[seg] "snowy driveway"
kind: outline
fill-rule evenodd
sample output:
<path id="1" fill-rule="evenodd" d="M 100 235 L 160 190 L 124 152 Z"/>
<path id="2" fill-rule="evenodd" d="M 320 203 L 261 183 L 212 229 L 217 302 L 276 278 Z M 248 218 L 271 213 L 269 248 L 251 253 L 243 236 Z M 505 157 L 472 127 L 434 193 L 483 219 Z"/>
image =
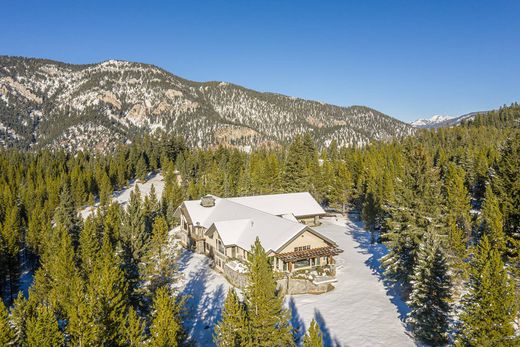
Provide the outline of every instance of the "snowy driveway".
<path id="1" fill-rule="evenodd" d="M 415 346 L 413 339 L 409 337 L 401 320 L 407 314 L 407 307 L 383 282 L 379 265 L 380 258 L 387 251 L 383 245 L 370 245 L 368 234 L 361 229 L 361 224 L 348 220 L 326 218 L 322 226 L 315 228 L 336 241 L 344 251 L 337 257 L 338 267 L 336 289 L 328 293 L 317 295 L 299 295 L 287 298 L 289 307 L 293 314 L 293 326 L 307 327 L 314 317 L 324 333 L 325 346 Z M 182 293 L 188 296 L 186 304 L 187 318 L 185 325 L 187 332 L 198 346 L 213 346 L 212 337 L 213 327 L 219 318 L 225 296 L 229 285 L 221 275 L 209 268 L 208 259 L 204 256 L 184 251 L 180 261 L 180 270 L 184 275 L 185 284 L 182 288 Z"/>

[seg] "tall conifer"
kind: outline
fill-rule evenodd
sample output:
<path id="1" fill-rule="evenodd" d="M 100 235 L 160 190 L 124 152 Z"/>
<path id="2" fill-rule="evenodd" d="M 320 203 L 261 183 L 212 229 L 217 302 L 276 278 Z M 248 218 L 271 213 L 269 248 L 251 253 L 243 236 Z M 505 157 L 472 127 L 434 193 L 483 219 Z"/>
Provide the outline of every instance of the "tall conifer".
<path id="1" fill-rule="evenodd" d="M 468 293 L 463 298 L 463 311 L 460 316 L 461 326 L 458 341 L 463 346 L 503 346 L 514 345 L 513 340 L 515 333 L 514 323 L 517 313 L 517 308 L 514 285 L 507 273 L 498 250 L 490 242 L 488 237 L 485 233 L 479 244 L 477 252 L 472 261 Z"/>
<path id="2" fill-rule="evenodd" d="M 294 344 L 289 321 L 290 312 L 283 306 L 284 298 L 281 292 L 277 290 L 272 268 L 270 264 L 266 253 L 257 238 L 251 249 L 251 254 L 248 263 L 248 284 L 244 292 L 247 311 L 248 330 L 247 341 L 244 343 L 249 346 L 287 346 Z"/>
<path id="3" fill-rule="evenodd" d="M 225 301 L 221 320 L 215 327 L 213 339 L 217 346 L 222 347 L 237 347 L 242 346 L 245 341 L 247 341 L 247 325 L 244 307 L 234 289 L 230 289 L 228 293 Z"/>
<path id="4" fill-rule="evenodd" d="M 450 307 L 448 302 L 450 298 L 451 288 L 451 281 L 448 271 L 448 265 L 443 251 L 440 246 L 439 242 L 431 232 L 427 232 L 421 245 L 419 250 L 412 280 L 412 289 L 408 303 L 411 310 L 408 320 L 417 339 L 430 345 L 435 346 L 445 345 L 448 341 L 448 324 Z"/>

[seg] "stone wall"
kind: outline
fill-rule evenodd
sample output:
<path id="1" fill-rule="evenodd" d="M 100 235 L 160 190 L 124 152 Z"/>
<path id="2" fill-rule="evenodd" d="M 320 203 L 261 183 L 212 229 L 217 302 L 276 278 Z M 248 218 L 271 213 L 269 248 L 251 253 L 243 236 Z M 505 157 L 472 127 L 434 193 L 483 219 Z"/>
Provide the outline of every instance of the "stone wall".
<path id="1" fill-rule="evenodd" d="M 223 273 L 227 280 L 234 286 L 240 288 L 244 288 L 247 284 L 248 279 L 246 274 L 234 270 L 229 267 L 226 263 L 223 268 Z"/>
<path id="2" fill-rule="evenodd" d="M 297 294 L 321 294 L 333 290 L 334 286 L 329 283 L 318 284 L 314 284 L 310 279 L 303 279 L 285 278 L 277 281 L 279 288 L 286 294 L 292 295 Z"/>
<path id="3" fill-rule="evenodd" d="M 277 287 L 285 294 L 291 295 L 300 294 L 321 294 L 333 290 L 334 286 L 329 283 L 315 284 L 310 279 L 292 278 L 287 278 L 277 279 Z M 248 282 L 247 274 L 242 272 L 236 271 L 226 264 L 223 266 L 223 274 L 230 284 L 234 286 L 242 289 L 246 287 Z"/>

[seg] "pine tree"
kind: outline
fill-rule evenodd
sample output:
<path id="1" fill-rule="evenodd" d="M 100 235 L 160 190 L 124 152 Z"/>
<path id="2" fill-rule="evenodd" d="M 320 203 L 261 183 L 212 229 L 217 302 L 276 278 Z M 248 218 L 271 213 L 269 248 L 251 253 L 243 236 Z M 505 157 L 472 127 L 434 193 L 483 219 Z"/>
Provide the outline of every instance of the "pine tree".
<path id="1" fill-rule="evenodd" d="M 145 181 L 148 173 L 148 167 L 145 159 L 143 155 L 141 155 L 138 160 L 136 166 L 136 175 L 139 180 L 143 182 Z"/>
<path id="2" fill-rule="evenodd" d="M 311 322 L 310 326 L 303 340 L 303 347 L 323 347 L 323 339 L 321 331 L 319 326 L 314 319 Z"/>
<path id="3" fill-rule="evenodd" d="M 121 234 L 121 238 L 124 245 L 124 264 L 126 275 L 129 281 L 130 288 L 133 293 L 134 301 L 138 300 L 136 291 L 138 286 L 138 282 L 141 275 L 139 265 L 142 261 L 147 251 L 150 235 L 146 228 L 146 219 L 142 205 L 140 192 L 138 187 L 136 186 L 135 190 L 131 192 L 127 209 L 123 215 L 123 224 Z"/>
<path id="4" fill-rule="evenodd" d="M 307 154 L 306 154 L 301 136 L 296 136 L 288 149 L 284 172 L 284 190 L 287 192 L 295 192 L 304 190 L 308 190 L 309 186 L 306 163 Z"/>
<path id="5" fill-rule="evenodd" d="M 0 237 L 5 245 L 4 254 L 4 258 L 6 267 L 5 276 L 6 274 L 5 284 L 7 287 L 8 299 L 8 303 L 11 303 L 14 299 L 18 291 L 18 286 L 21 269 L 20 258 L 20 246 L 22 238 L 20 215 L 18 206 L 14 206 L 6 211 L 6 217 L 2 228 L 0 229 L 1 233 Z"/>
<path id="6" fill-rule="evenodd" d="M 42 256 L 41 263 L 41 267 L 36 271 L 34 282 L 31 293 L 38 302 L 47 302 L 50 306 L 58 315 L 59 320 L 67 317 L 67 313 L 74 305 L 72 301 L 74 291 L 73 284 L 81 278 L 76 263 L 75 255 L 70 234 L 60 223 L 53 230 L 46 250 Z"/>
<path id="7" fill-rule="evenodd" d="M 114 345 L 123 338 L 125 332 L 126 320 L 128 287 L 121 267 L 121 263 L 111 246 L 110 242 L 106 236 L 103 238 L 103 244 L 97 260 L 89 277 L 87 288 L 88 298 L 96 298 L 92 303 L 92 313 L 94 322 L 98 325 L 99 333 L 102 344 Z"/>
<path id="8" fill-rule="evenodd" d="M 93 217 L 89 216 L 86 220 L 82 229 L 80 233 L 79 244 L 79 250 L 81 261 L 81 265 L 83 272 L 87 275 L 91 273 L 95 262 L 97 258 L 100 248 L 100 244 L 98 232 L 96 223 Z"/>
<path id="9" fill-rule="evenodd" d="M 27 344 L 27 322 L 30 317 L 34 315 L 33 308 L 32 306 L 35 306 L 34 300 L 29 301 L 25 299 L 24 295 L 20 292 L 15 300 L 14 299 L 13 305 L 11 308 L 11 320 L 13 328 L 15 335 L 15 345 L 22 345 L 22 346 Z"/>
<path id="10" fill-rule="evenodd" d="M 440 246 L 439 241 L 435 239 L 431 232 L 427 232 L 421 245 L 419 250 L 412 280 L 412 291 L 408 303 L 411 310 L 408 319 L 413 332 L 417 339 L 432 346 L 439 346 L 448 343 L 448 318 L 450 307 L 448 301 L 450 299 L 451 285 L 451 281 L 448 271 L 448 265 L 443 251 Z"/>
<path id="11" fill-rule="evenodd" d="M 248 332 L 246 345 L 251 346 L 288 346 L 294 343 L 289 322 L 289 317 L 290 313 L 285 309 L 283 304 L 284 298 L 281 292 L 277 290 L 272 268 L 270 264 L 267 256 L 257 236 L 255 243 L 252 247 L 248 263 L 248 285 L 244 291 L 247 310 Z"/>
<path id="12" fill-rule="evenodd" d="M 234 289 L 230 289 L 227 296 L 224 304 L 224 308 L 222 312 L 222 319 L 215 327 L 213 338 L 214 341 L 217 346 L 226 347 L 238 347 L 242 345 L 243 341 L 247 341 L 247 325 L 244 307 Z"/>
<path id="13" fill-rule="evenodd" d="M 512 266 L 520 276 L 520 194 L 518 193 L 520 190 L 520 159 L 520 132 L 517 132 L 509 138 L 504 145 L 501 152 L 501 157 L 496 166 L 496 176 L 492 182 L 494 188 L 496 188 L 500 206 L 504 217 L 504 231 L 507 237 L 508 258 L 517 266 Z"/>
<path id="14" fill-rule="evenodd" d="M 59 204 L 55 211 L 54 217 L 54 221 L 56 225 L 62 225 L 65 229 L 71 236 L 74 247 L 76 247 L 78 243 L 79 235 L 79 222 L 76 211 L 74 203 L 70 190 L 69 184 L 65 184 L 62 189 L 60 195 L 59 200 Z"/>
<path id="15" fill-rule="evenodd" d="M 137 185 L 134 191 L 131 192 L 127 209 L 123 220 L 124 236 L 130 248 L 132 257 L 135 261 L 139 262 L 146 250 L 146 246 L 148 241 L 149 235 L 146 230 L 145 225 L 146 220 L 145 219 L 144 209 L 141 200 L 141 194 Z"/>
<path id="16" fill-rule="evenodd" d="M 463 266 L 463 260 L 466 255 L 466 244 L 471 228 L 471 222 L 469 214 L 470 208 L 470 199 L 468 191 L 465 186 L 464 179 L 464 170 L 452 163 L 448 163 L 445 181 L 445 185 L 448 219 L 447 223 L 449 228 L 448 237 L 448 242 L 450 251 L 459 267 Z"/>
<path id="17" fill-rule="evenodd" d="M 515 334 L 514 323 L 517 312 L 514 284 L 508 275 L 503 263 L 499 252 L 489 241 L 488 237 L 485 233 L 479 244 L 477 252 L 472 261 L 468 293 L 463 298 L 463 311 L 460 316 L 461 326 L 458 338 L 458 343 L 467 346 L 501 346 L 514 345 L 513 340 Z"/>
<path id="18" fill-rule="evenodd" d="M 499 208 L 498 200 L 492 189 L 491 185 L 487 185 L 486 189 L 480 218 L 481 222 L 480 230 L 482 234 L 486 234 L 493 247 L 495 247 L 503 255 L 506 249 L 505 237 L 503 229 L 503 216 Z"/>
<path id="19" fill-rule="evenodd" d="M 53 311 L 48 306 L 40 305 L 37 309 L 37 316 L 27 321 L 27 341 L 29 346 L 54 347 L 63 345 L 64 337 L 59 328 L 58 323 Z"/>
<path id="20" fill-rule="evenodd" d="M 10 325 L 9 320 L 9 315 L 7 310 L 2 300 L 0 300 L 0 345 L 5 346 L 12 345 L 15 340 L 15 334 Z"/>
<path id="21" fill-rule="evenodd" d="M 157 289 L 157 288 L 171 284 L 174 279 L 175 261 L 176 253 L 168 248 L 168 226 L 164 217 L 160 216 L 154 220 L 152 235 L 147 253 L 144 260 L 146 264 L 143 273 L 143 279 L 148 285 L 149 292 L 153 295 Z"/>
<path id="22" fill-rule="evenodd" d="M 167 288 L 163 287 L 157 290 L 153 307 L 153 316 L 150 331 L 151 336 L 150 341 L 150 346 L 155 347 L 174 347 L 179 345 L 179 340 L 182 335 L 182 329 L 179 317 L 179 313 L 180 309 L 174 298 L 170 296 Z"/>
<path id="23" fill-rule="evenodd" d="M 144 332 L 145 326 L 144 322 L 137 314 L 133 308 L 130 308 L 127 316 L 127 320 L 125 334 L 125 338 L 124 345 L 131 347 L 136 347 L 140 346 L 144 344 L 145 337 Z"/>

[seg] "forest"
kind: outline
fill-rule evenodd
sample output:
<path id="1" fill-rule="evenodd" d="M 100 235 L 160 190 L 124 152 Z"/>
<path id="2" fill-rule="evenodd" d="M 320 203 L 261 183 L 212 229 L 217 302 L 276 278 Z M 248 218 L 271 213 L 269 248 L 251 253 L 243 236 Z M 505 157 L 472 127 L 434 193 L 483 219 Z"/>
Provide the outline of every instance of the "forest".
<path id="1" fill-rule="evenodd" d="M 289 145 L 258 148 L 249 153 L 228 147 L 205 149 L 189 147 L 181 137 L 167 133 L 139 138 L 106 154 L 87 152 L 0 150 L 0 287 L 3 299 L 0 303 L 0 345 L 33 346 L 180 346 L 192 343 L 183 330 L 183 299 L 176 287 L 178 254 L 168 247 L 169 230 L 178 224 L 173 213 L 182 201 L 212 194 L 224 197 L 302 191 L 309 191 L 323 206 L 341 213 L 359 213 L 374 242 L 384 242 L 390 251 L 384 260 L 385 276 L 392 281 L 411 310 L 406 322 L 418 342 L 434 346 L 519 346 L 520 263 L 520 105 L 513 104 L 453 127 L 419 131 L 415 134 L 390 141 L 376 142 L 360 147 L 340 147 L 334 140 L 326 147 L 316 143 L 309 133 L 296 136 Z M 267 255 L 258 241 L 251 251 L 248 270 L 249 285 L 241 294 L 231 290 L 227 295 L 221 318 L 213 334 L 217 346 L 296 346 L 283 294 L 278 293 Z M 142 199 L 139 191 L 134 192 L 125 208 L 112 201 L 111 194 L 126 187 L 134 180 L 145 180 L 149 173 L 161 171 L 165 179 L 165 189 L 160 200 L 154 192 Z M 304 346 L 322 346 L 321 334 L 317 325 L 312 323 L 302 342 Z M 96 213 L 83 220 L 77 212 L 98 202 L 101 206 Z"/>

